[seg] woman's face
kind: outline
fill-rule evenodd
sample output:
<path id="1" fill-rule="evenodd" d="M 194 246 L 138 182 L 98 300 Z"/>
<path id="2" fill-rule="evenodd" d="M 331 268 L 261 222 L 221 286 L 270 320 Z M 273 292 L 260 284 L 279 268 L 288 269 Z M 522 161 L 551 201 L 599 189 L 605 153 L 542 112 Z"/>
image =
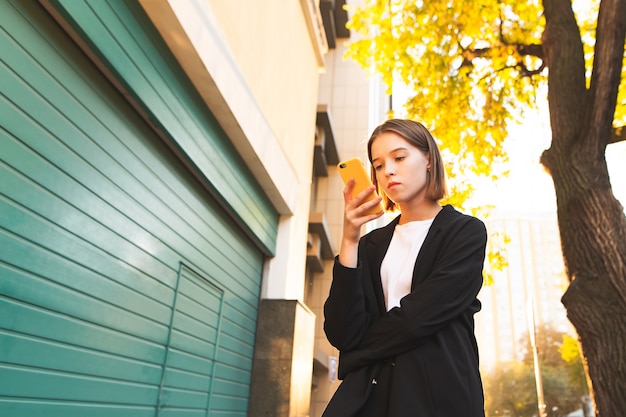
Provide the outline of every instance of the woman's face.
<path id="1" fill-rule="evenodd" d="M 393 132 L 383 132 L 371 144 L 372 165 L 375 171 L 377 180 L 381 188 L 389 198 L 401 206 L 412 202 L 416 202 L 424 199 L 426 194 L 427 179 L 430 162 L 425 154 L 401 136 Z"/>

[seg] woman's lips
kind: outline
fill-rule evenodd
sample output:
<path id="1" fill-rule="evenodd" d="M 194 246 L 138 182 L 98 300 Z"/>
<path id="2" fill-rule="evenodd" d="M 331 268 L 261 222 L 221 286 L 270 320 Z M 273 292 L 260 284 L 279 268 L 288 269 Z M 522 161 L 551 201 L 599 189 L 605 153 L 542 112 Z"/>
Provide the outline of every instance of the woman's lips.
<path id="1" fill-rule="evenodd" d="M 391 189 L 400 184 L 399 182 L 392 182 L 388 183 L 388 189 Z"/>

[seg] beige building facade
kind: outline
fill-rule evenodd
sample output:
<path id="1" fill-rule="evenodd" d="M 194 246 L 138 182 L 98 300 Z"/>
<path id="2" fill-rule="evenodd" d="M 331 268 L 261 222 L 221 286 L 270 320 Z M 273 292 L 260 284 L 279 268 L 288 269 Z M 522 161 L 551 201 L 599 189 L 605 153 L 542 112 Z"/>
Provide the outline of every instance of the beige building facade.
<path id="1" fill-rule="evenodd" d="M 354 63 L 344 61 L 345 44 L 350 35 L 345 26 L 348 16 L 342 1 L 303 0 L 251 2 L 242 0 L 178 1 L 142 0 L 142 4 L 193 82 L 258 179 L 280 215 L 275 256 L 266 260 L 262 285 L 248 416 L 320 416 L 338 384 L 335 371 L 337 352 L 326 340 L 323 330 L 323 306 L 331 281 L 332 262 L 340 242 L 343 210 L 342 183 L 334 167 L 339 161 L 356 155 L 366 160 L 365 144 L 372 127 L 384 119 L 386 100 L 378 82 Z"/>

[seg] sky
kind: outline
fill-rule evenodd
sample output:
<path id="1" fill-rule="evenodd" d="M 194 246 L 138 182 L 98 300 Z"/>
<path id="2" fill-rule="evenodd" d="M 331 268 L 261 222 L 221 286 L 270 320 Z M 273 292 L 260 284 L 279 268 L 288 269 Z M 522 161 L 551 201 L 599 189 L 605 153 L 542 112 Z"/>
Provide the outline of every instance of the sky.
<path id="1" fill-rule="evenodd" d="M 550 146 L 551 133 L 547 108 L 529 112 L 523 123 L 512 127 L 510 135 L 505 144 L 509 160 L 510 175 L 497 183 L 487 182 L 477 184 L 476 200 L 495 205 L 496 211 L 523 213 L 546 212 L 556 212 L 556 201 L 552 178 L 545 170 L 539 161 L 542 152 Z M 622 142 L 609 145 L 606 154 L 606 158 L 613 191 L 616 198 L 621 202 L 622 206 L 626 206 L 626 143 Z"/>
<path id="2" fill-rule="evenodd" d="M 536 213 L 556 213 L 556 198 L 552 178 L 539 162 L 542 152 L 550 147 L 551 133 L 547 103 L 539 104 L 536 110 L 527 110 L 525 119 L 518 125 L 511 126 L 510 135 L 505 141 L 505 146 L 509 159 L 508 165 L 509 175 L 495 183 L 487 180 L 475 183 L 476 192 L 472 200 L 477 205 L 494 205 L 494 214 L 527 216 Z M 612 187 L 615 196 L 626 210 L 626 141 L 607 146 L 606 157 Z M 394 107 L 397 117 L 403 117 L 403 103 L 408 99 L 409 93 L 401 88 L 394 87 Z"/>
<path id="3" fill-rule="evenodd" d="M 509 159 L 508 167 L 510 171 L 508 177 L 496 182 L 486 181 L 475 183 L 476 192 L 473 201 L 478 205 L 486 204 L 495 206 L 495 212 L 524 215 L 540 212 L 556 213 L 556 199 L 552 179 L 539 162 L 542 152 L 550 147 L 551 133 L 546 93 L 546 103 L 539 103 L 536 110 L 527 110 L 526 118 L 521 124 L 511 127 L 505 146 Z M 626 213 L 626 142 L 620 142 L 608 146 L 605 154 L 614 195 L 620 201 Z M 394 86 L 393 107 L 397 117 L 403 116 L 405 102 L 410 96 L 409 91 L 400 84 Z M 587 0 L 577 0 L 578 9 L 587 9 L 594 3 Z"/>
<path id="4" fill-rule="evenodd" d="M 550 146 L 550 128 L 547 101 L 536 111 L 528 113 L 525 121 L 521 124 L 512 128 L 506 146 L 510 162 L 510 175 L 497 184 L 485 182 L 478 187 L 476 198 L 495 205 L 497 210 L 527 213 L 540 212 L 556 212 L 556 201 L 552 179 L 539 162 L 540 154 Z M 605 155 L 614 196 L 618 199 L 626 211 L 626 141 L 608 145 Z M 575 0 L 574 5 L 576 13 L 585 13 L 597 6 L 597 1 L 581 0 Z"/>

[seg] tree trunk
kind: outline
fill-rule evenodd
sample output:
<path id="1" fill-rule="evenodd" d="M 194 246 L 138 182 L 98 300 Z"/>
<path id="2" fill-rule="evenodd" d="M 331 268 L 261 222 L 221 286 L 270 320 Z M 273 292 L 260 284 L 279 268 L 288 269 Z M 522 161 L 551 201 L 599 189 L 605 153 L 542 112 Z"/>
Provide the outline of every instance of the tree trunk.
<path id="1" fill-rule="evenodd" d="M 612 193 L 604 153 L 610 137 L 620 77 L 626 30 L 626 0 L 603 0 L 599 16 L 591 86 L 587 90 L 581 40 L 569 0 L 544 0 L 546 26 L 543 38 L 543 44 L 549 69 L 549 100 L 552 134 L 552 145 L 542 156 L 541 161 L 553 177 L 556 194 L 558 219 L 565 264 L 570 284 L 562 299 L 569 318 L 578 331 L 597 417 L 622 417 L 626 415 L 626 217 L 622 206 Z"/>

